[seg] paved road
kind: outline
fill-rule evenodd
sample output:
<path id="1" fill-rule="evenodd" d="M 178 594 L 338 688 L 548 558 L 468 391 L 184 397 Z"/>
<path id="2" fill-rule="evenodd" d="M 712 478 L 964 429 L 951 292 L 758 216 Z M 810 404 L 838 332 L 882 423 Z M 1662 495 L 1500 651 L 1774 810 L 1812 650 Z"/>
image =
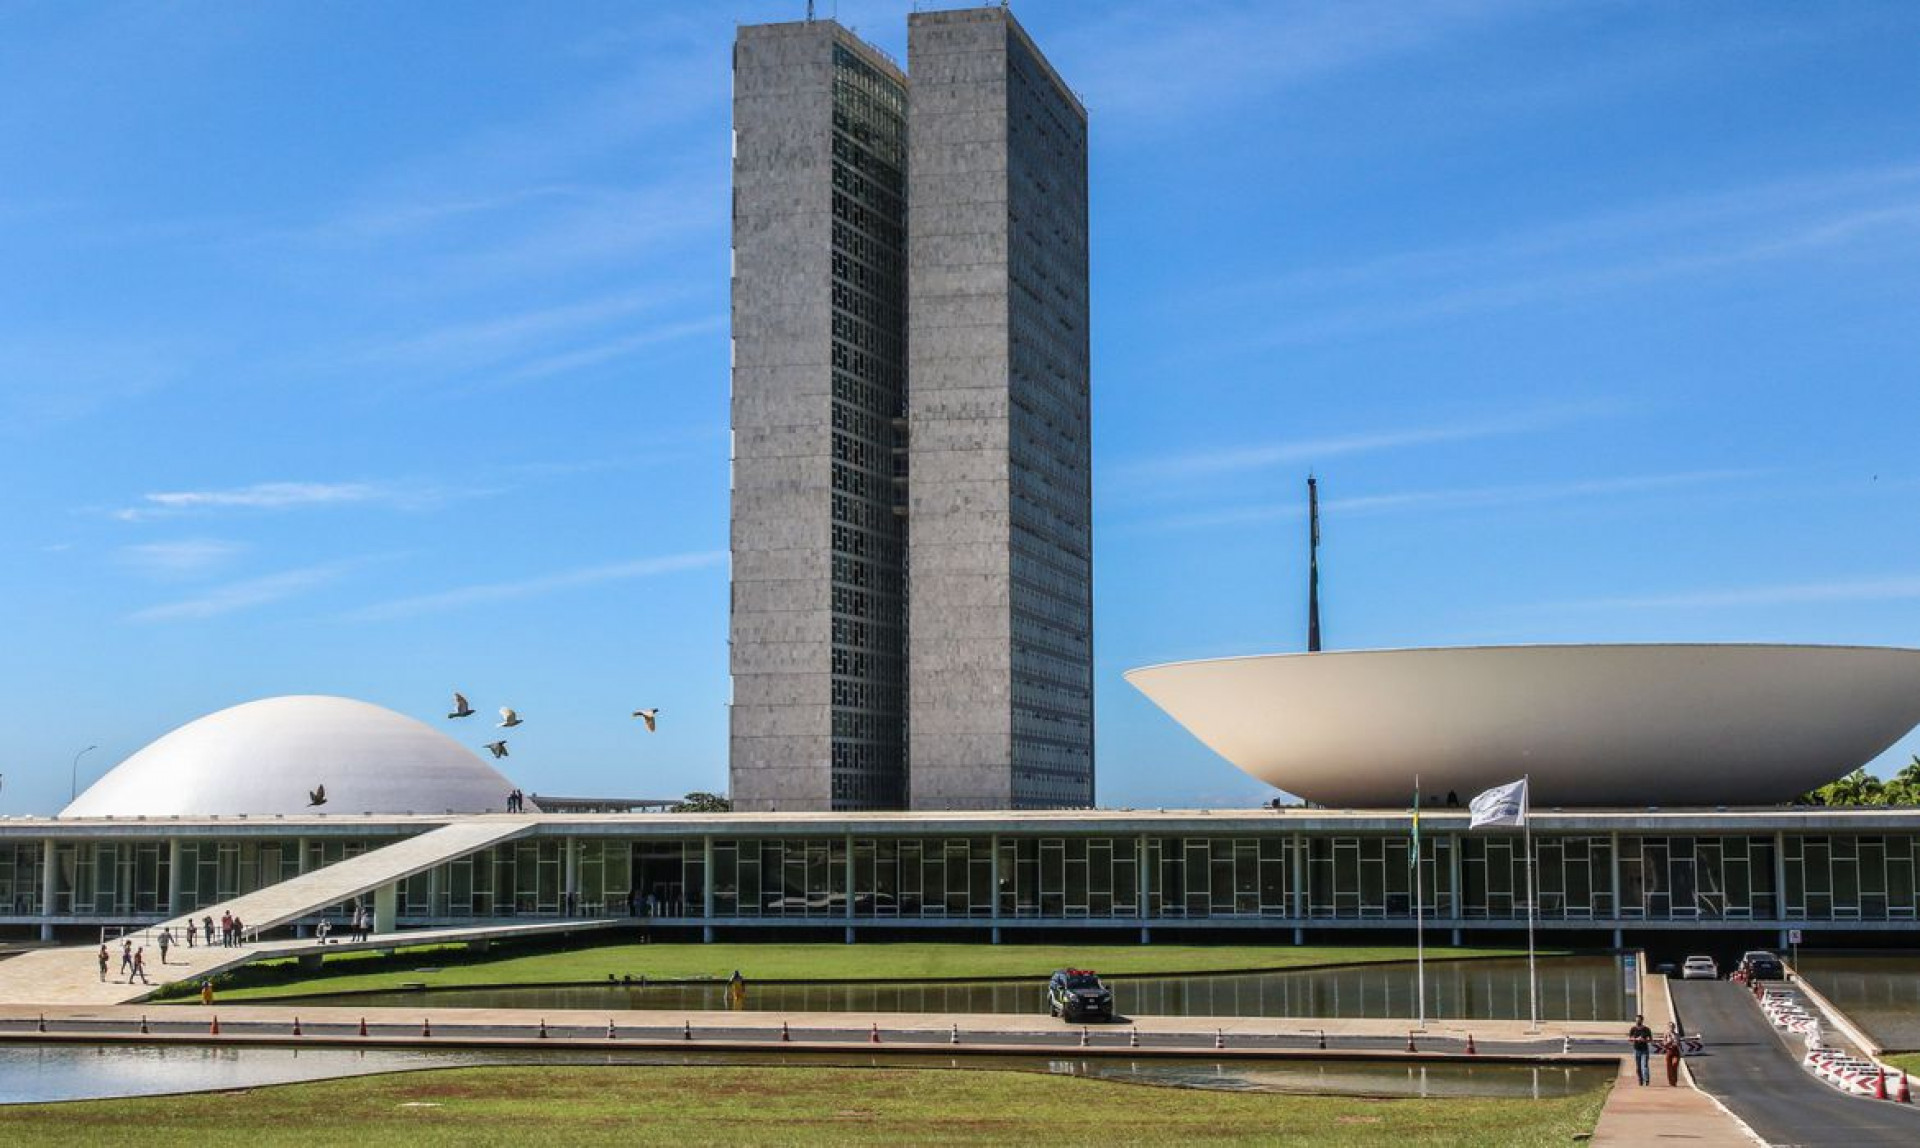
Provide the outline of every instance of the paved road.
<path id="1" fill-rule="evenodd" d="M 1671 982 L 1673 1006 L 1688 1029 L 1706 1035 L 1708 1054 L 1687 1061 L 1699 1086 L 1716 1096 L 1768 1143 L 1777 1146 L 1864 1146 L 1920 1144 L 1920 1108 L 1845 1096 L 1805 1071 L 1790 1046 L 1763 1017 L 1749 993 L 1728 982 Z"/>

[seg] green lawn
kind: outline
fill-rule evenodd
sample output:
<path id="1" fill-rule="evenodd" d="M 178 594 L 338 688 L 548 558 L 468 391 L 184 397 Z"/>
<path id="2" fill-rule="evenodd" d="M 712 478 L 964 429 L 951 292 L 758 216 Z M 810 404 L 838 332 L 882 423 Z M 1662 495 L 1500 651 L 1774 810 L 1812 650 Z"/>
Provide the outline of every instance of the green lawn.
<path id="1" fill-rule="evenodd" d="M 1044 977 L 1055 968 L 1074 965 L 1114 974 L 1233 971 L 1412 960 L 1412 948 L 1381 946 L 1004 945 L 935 943 L 765 944 L 619 944 L 569 950 L 483 956 L 456 949 L 410 951 L 383 958 L 372 954 L 345 954 L 327 960 L 318 973 L 302 974 L 291 961 L 267 962 L 241 969 L 216 982 L 223 1001 L 389 989 L 408 984 L 449 987 L 605 982 L 609 974 L 657 979 L 727 978 L 737 968 L 750 980 L 899 980 Z M 1435 947 L 1427 952 L 1430 960 L 1524 955 L 1523 951 Z"/>
<path id="2" fill-rule="evenodd" d="M 1887 1063 L 1898 1067 L 1911 1076 L 1920 1076 L 1920 1053 L 1902 1053 L 1882 1057 Z M 1912 1086 L 1914 1090 L 1920 1091 L 1920 1081 L 1915 1081 Z"/>
<path id="3" fill-rule="evenodd" d="M 0 1108 L 0 1143 L 66 1146 L 147 1143 L 213 1148 L 327 1144 L 437 1146 L 671 1144 L 675 1145 L 903 1143 L 1089 1144 L 1292 1143 L 1321 1145 L 1532 1146 L 1567 1143 L 1593 1129 L 1607 1090 L 1559 1099 L 1370 1100 L 1182 1090 L 1016 1072 L 908 1069 L 595 1067 L 566 1066 L 438 1070 L 204 1095 Z"/>

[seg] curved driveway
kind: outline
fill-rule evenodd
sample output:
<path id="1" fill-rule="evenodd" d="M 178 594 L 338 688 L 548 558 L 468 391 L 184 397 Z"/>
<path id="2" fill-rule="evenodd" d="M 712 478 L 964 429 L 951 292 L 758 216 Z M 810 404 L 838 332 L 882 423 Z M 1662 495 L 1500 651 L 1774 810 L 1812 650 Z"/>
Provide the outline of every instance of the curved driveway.
<path id="1" fill-rule="evenodd" d="M 1674 1008 L 1689 1031 L 1704 1034 L 1708 1054 L 1687 1061 L 1698 1085 L 1715 1096 L 1770 1144 L 1780 1146 L 1864 1146 L 1920 1144 L 1920 1108 L 1845 1096 L 1802 1069 L 1796 1054 L 1760 1012 L 1750 994 L 1730 982 L 1690 982 L 1675 980 L 1669 983 Z"/>

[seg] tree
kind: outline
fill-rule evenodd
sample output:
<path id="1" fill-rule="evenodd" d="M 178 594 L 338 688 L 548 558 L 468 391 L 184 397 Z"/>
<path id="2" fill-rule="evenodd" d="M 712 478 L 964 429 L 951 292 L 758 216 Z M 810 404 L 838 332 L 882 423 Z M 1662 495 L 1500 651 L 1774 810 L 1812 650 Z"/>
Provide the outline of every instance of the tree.
<path id="1" fill-rule="evenodd" d="M 1803 795 L 1801 800 L 1807 804 L 1842 807 L 1847 806 L 1866 806 L 1887 804 L 1890 799 L 1887 784 L 1868 774 L 1862 766 L 1844 777 Z M 1903 769 L 1901 777 L 1908 772 Z"/>
<path id="2" fill-rule="evenodd" d="M 682 800 L 671 807 L 669 811 L 675 813 L 699 813 L 732 812 L 731 800 L 724 796 L 701 791 L 687 793 Z"/>

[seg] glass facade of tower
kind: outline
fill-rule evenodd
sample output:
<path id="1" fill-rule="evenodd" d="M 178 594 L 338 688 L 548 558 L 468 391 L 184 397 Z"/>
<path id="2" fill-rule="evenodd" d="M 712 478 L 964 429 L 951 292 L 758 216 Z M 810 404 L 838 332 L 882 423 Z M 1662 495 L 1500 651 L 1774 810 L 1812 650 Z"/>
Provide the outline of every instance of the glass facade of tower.
<path id="1" fill-rule="evenodd" d="M 832 161 L 832 385 L 831 800 L 833 810 L 896 809 L 905 804 L 905 689 L 904 524 L 895 509 L 897 482 L 904 478 L 906 180 L 906 93 L 903 87 L 838 42 L 834 49 Z"/>
<path id="2" fill-rule="evenodd" d="M 1007 134 L 1011 638 L 1012 642 L 1012 792 L 1017 809 L 1092 805 L 1092 607 L 1086 119 L 1020 34 L 1007 37 Z"/>

